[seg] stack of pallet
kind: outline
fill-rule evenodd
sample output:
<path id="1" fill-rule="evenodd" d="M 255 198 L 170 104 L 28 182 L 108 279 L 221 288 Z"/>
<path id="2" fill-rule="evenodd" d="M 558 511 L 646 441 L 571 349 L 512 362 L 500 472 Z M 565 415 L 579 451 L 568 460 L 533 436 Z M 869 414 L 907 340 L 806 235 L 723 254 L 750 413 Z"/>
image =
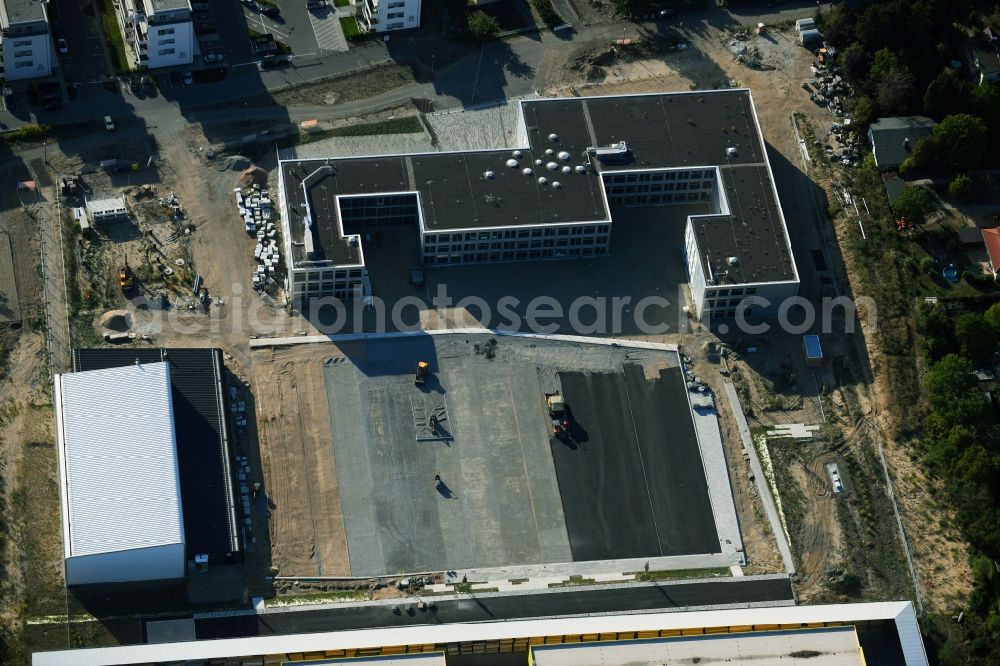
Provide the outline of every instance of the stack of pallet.
<path id="1" fill-rule="evenodd" d="M 275 237 L 259 236 L 255 251 L 255 258 L 262 263 L 257 268 L 253 277 L 253 287 L 258 290 L 263 289 L 267 286 L 275 284 L 274 276 L 278 273 L 278 268 L 280 261 L 280 254 Z"/>
<path id="2" fill-rule="evenodd" d="M 250 234 L 254 234 L 271 219 L 273 210 L 273 203 L 269 196 L 269 192 L 256 183 L 245 189 L 239 188 L 234 189 L 239 213 L 244 222 L 245 230 Z"/>

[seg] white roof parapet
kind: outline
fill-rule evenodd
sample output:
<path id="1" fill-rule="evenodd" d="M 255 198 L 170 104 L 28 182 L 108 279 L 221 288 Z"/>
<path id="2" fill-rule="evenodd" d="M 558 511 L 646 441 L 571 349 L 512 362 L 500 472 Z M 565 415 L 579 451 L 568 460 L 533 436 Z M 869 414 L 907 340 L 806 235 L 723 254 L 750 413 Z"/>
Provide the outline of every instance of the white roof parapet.
<path id="1" fill-rule="evenodd" d="M 55 393 L 65 558 L 75 557 L 185 543 L 169 369 L 167 362 L 55 375 Z"/>
<path id="2" fill-rule="evenodd" d="M 849 623 L 876 620 L 895 620 L 906 666 L 927 666 L 928 662 L 911 601 L 830 605 L 772 607 L 711 611 L 667 612 L 413 626 L 276 636 L 265 636 L 53 652 L 40 652 L 33 655 L 32 666 L 112 666 L 154 662 L 220 659 L 230 657 L 312 652 L 333 650 L 494 640 L 539 636 L 648 631 L 685 628 L 760 625 L 796 625 L 822 623 Z"/>

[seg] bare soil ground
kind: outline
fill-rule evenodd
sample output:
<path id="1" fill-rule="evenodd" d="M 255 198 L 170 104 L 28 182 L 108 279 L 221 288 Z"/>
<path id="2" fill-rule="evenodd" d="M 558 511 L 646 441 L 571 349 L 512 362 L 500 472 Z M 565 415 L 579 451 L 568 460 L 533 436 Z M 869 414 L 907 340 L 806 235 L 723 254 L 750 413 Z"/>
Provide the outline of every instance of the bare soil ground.
<path id="1" fill-rule="evenodd" d="M 257 418 L 262 466 L 270 509 L 270 536 L 272 547 L 272 565 L 281 575 L 308 576 L 350 576 L 346 535 L 332 445 L 332 437 L 323 372 L 322 349 L 310 345 L 253 351 L 254 384 L 257 392 Z"/>

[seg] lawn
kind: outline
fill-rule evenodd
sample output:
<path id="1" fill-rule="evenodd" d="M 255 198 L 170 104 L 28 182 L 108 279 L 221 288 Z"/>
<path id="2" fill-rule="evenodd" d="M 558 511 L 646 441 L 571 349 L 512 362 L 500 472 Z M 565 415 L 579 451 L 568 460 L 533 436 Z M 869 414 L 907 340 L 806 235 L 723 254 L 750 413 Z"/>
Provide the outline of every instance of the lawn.
<path id="1" fill-rule="evenodd" d="M 349 41 L 359 39 L 363 34 L 355 17 L 341 17 L 339 20 L 345 36 Z"/>
<path id="2" fill-rule="evenodd" d="M 129 61 L 126 55 L 123 37 L 116 17 L 114 3 L 110 0 L 96 0 L 96 4 L 100 17 L 101 24 L 114 72 L 119 73 L 130 71 Z"/>
<path id="3" fill-rule="evenodd" d="M 346 7 L 351 5 L 350 0 L 334 0 L 334 5 L 337 7 Z"/>

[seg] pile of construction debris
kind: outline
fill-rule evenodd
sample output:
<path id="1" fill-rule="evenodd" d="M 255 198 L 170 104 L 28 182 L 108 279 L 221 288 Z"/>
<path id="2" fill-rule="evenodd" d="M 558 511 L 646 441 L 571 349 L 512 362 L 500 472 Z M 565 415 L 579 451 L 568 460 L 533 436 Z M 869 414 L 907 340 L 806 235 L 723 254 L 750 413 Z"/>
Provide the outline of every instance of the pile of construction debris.
<path id="1" fill-rule="evenodd" d="M 251 234 L 256 233 L 265 223 L 271 219 L 273 212 L 273 203 L 269 196 L 269 192 L 258 184 L 254 183 L 248 188 L 235 188 L 234 191 L 240 216 L 244 221 L 245 230 Z"/>
<path id="2" fill-rule="evenodd" d="M 843 117 L 847 115 L 845 100 L 854 96 L 854 91 L 841 75 L 838 67 L 824 67 L 818 63 L 812 66 L 813 77 L 802 84 L 803 89 L 809 92 L 811 100 L 819 106 L 828 106 L 833 113 L 839 117 Z"/>

